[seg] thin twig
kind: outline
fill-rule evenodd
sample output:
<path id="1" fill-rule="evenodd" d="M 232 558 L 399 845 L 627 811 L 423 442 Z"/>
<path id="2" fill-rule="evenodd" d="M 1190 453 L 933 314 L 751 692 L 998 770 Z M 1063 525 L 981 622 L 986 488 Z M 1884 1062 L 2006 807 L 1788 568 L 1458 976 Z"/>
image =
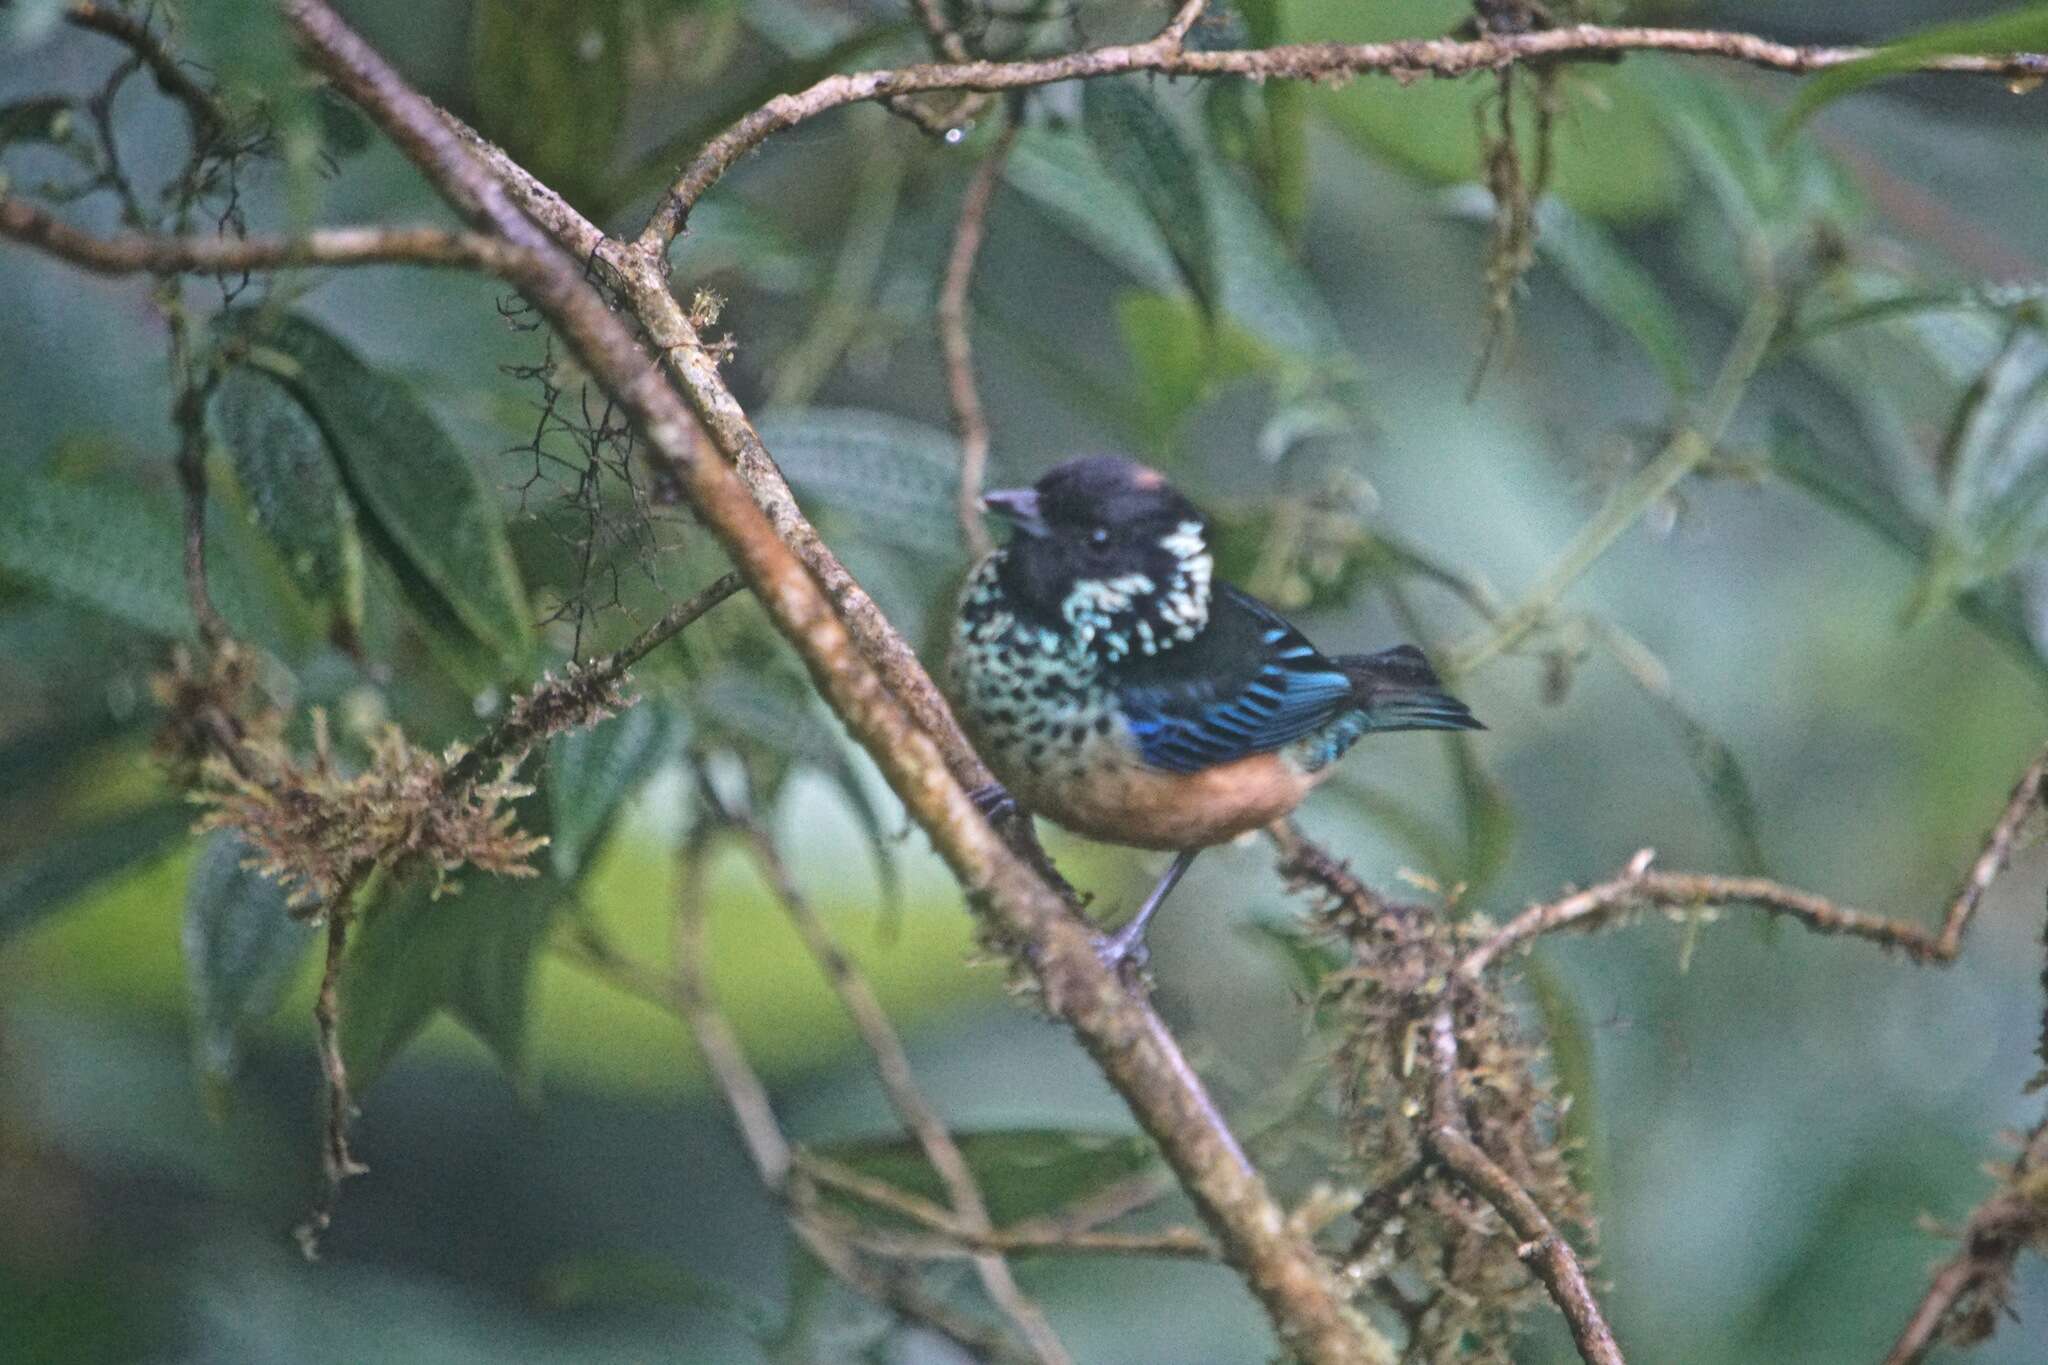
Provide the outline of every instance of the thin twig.
<path id="1" fill-rule="evenodd" d="M 2008 1300 L 2016 1255 L 2028 1245 L 2040 1245 L 2048 1236 L 2048 1117 L 2026 1137 L 2021 1152 L 1997 1190 L 1973 1211 L 1962 1234 L 1959 1252 L 1939 1268 L 1883 1365 L 1917 1365 L 1935 1345 L 1945 1341 L 1964 1346 L 1989 1336 Z"/>
<path id="2" fill-rule="evenodd" d="M 865 1266 L 841 1232 L 816 1208 L 813 1190 L 795 1171 L 793 1148 L 777 1119 L 766 1088 L 712 992 L 705 970 L 706 854 L 712 826 L 700 825 L 686 838 L 679 852 L 679 882 L 673 926 L 673 983 L 670 994 L 739 1131 L 744 1146 L 764 1188 L 787 1208 L 792 1231 L 833 1274 L 857 1291 L 952 1340 L 977 1358 L 1029 1362 L 1036 1358 L 1017 1351 L 1006 1339 L 925 1293 L 912 1280 Z"/>
<path id="3" fill-rule="evenodd" d="M 568 670 L 562 678 L 546 678 L 508 708 L 503 719 L 480 737 L 448 771 L 443 785 L 452 792 L 479 780 L 495 766 L 522 757 L 549 735 L 588 724 L 608 713 L 617 689 L 633 666 L 746 585 L 738 573 L 728 572 L 681 603 L 674 604 L 653 624 L 622 649 Z"/>
<path id="4" fill-rule="evenodd" d="M 1570 25 L 1525 33 L 1361 44 L 1293 44 L 1264 49 L 1191 50 L 1164 32 L 1145 42 L 1095 48 L 1048 58 L 1010 62 L 954 62 L 831 75 L 800 91 L 777 96 L 712 139 L 679 177 L 633 244 L 646 255 L 661 255 L 683 226 L 690 209 L 731 167 L 770 136 L 845 105 L 938 90 L 1002 91 L 1137 72 L 1179 76 L 1320 80 L 1374 73 L 1452 78 L 1526 62 L 1576 58 L 1603 58 L 1642 50 L 1717 57 L 1796 74 L 1840 66 L 1873 55 L 1869 47 L 1791 46 L 1743 33 L 1662 28 Z M 2048 53 L 1950 54 L 1928 58 L 1916 70 L 2019 79 L 2048 75 Z"/>
<path id="5" fill-rule="evenodd" d="M 301 1249 L 308 1260 L 317 1258 L 320 1237 L 331 1224 L 342 1184 L 349 1178 L 366 1173 L 369 1168 L 355 1159 L 348 1140 L 348 1128 L 353 1112 L 340 1034 L 341 1015 L 340 980 L 345 960 L 354 893 L 361 880 L 343 887 L 327 904 L 323 968 L 314 1009 L 324 1088 L 322 1164 L 323 1186 L 319 1200 L 295 1233 Z"/>
<path id="6" fill-rule="evenodd" d="M 706 974 L 705 930 L 707 901 L 703 888 L 708 869 L 709 827 L 700 826 L 685 839 L 677 854 L 678 880 L 672 938 L 673 997 L 707 1068 L 724 1099 L 763 1186 L 779 1197 L 784 1193 L 792 1163 L 792 1149 L 777 1120 L 764 1083 L 752 1067 L 737 1036 L 713 995 Z"/>
<path id="7" fill-rule="evenodd" d="M 1589 1365 L 1624 1365 L 1624 1360 L 1574 1250 L 1529 1193 L 1477 1144 L 1466 1125 L 1459 1090 L 1459 1047 L 1451 1007 L 1445 1006 L 1432 1015 L 1429 1026 L 1430 1059 L 1434 1074 L 1432 1113 L 1426 1136 L 1430 1147 L 1459 1180 L 1487 1201 L 1525 1242 L 1518 1254 L 1533 1268 L 1566 1320 L 1581 1358 Z"/>
<path id="8" fill-rule="evenodd" d="M 2048 798 L 2048 747 L 2023 772 L 2011 792 L 2006 805 L 1988 833 L 1983 846 L 1946 913 L 1940 937 L 1946 955 L 1952 958 L 1960 946 L 1962 935 L 1991 885 L 2009 864 L 2029 817 L 2044 808 L 2044 798 Z"/>
<path id="9" fill-rule="evenodd" d="M 190 73 L 157 33 L 136 15 L 113 5 L 78 0 L 66 9 L 65 20 L 76 27 L 102 34 L 126 46 L 148 68 L 160 91 L 182 104 L 193 121 L 195 140 L 204 141 L 221 134 L 231 123 L 228 111 L 215 94 Z"/>
<path id="10" fill-rule="evenodd" d="M 1028 1220 L 1004 1227 L 978 1230 L 941 1205 L 817 1154 L 799 1150 L 795 1162 L 821 1186 L 835 1190 L 911 1222 L 944 1239 L 942 1246 L 927 1241 L 898 1243 L 894 1254 L 934 1257 L 967 1255 L 987 1251 L 1015 1254 L 1095 1254 L 1130 1255 L 1213 1261 L 1220 1257 L 1213 1240 L 1192 1227 L 1178 1227 L 1149 1232 L 1103 1232 L 1088 1228 L 1072 1229 L 1052 1220 Z"/>
<path id="11" fill-rule="evenodd" d="M 482 234 L 427 228 L 350 227 L 317 229 L 296 237 L 167 236 L 130 232 L 99 236 L 78 230 L 19 196 L 0 194 L 0 234 L 94 273 L 112 275 L 144 273 L 233 273 L 306 266 L 402 265 L 502 271 L 516 253 L 510 245 Z"/>
<path id="12" fill-rule="evenodd" d="M 1516 645 L 1544 623 L 1566 593 L 1643 514 L 1714 453 L 1752 377 L 1763 360 L 1784 313 L 1780 295 L 1766 284 L 1754 296 L 1697 419 L 1675 429 L 1660 453 L 1617 490 L 1594 517 L 1573 538 L 1552 565 L 1518 603 L 1498 616 L 1479 636 L 1451 650 L 1440 668 L 1447 678 L 1460 677 Z"/>
<path id="13" fill-rule="evenodd" d="M 993 1225 L 978 1180 L 946 1124 L 917 1086 L 906 1050 L 875 993 L 801 891 L 772 839 L 754 822 L 735 819 L 734 825 L 871 1055 L 888 1101 L 943 1183 L 955 1217 L 968 1232 L 982 1238 L 993 1234 Z M 975 1256 L 976 1273 L 991 1300 L 1008 1316 L 1039 1359 L 1053 1365 L 1073 1360 L 1039 1306 L 1021 1291 L 999 1251 Z"/>
<path id="14" fill-rule="evenodd" d="M 1459 972 L 1470 979 L 1484 973 L 1506 950 L 1546 933 L 1570 927 L 1589 927 L 1612 915 L 1650 906 L 1681 908 L 1720 904 L 1749 904 L 1767 913 L 1796 919 L 1814 932 L 1863 938 L 1885 947 L 1901 949 L 1917 962 L 1947 963 L 1958 957 L 1965 934 L 1988 889 L 2010 861 L 2028 818 L 2042 808 L 2048 791 L 2048 749 L 2023 770 L 1936 933 L 1910 923 L 1835 904 L 1825 898 L 1762 878 L 1650 872 L 1652 850 L 1640 850 L 1618 877 L 1554 901 L 1532 906 L 1463 958 Z"/>
<path id="15" fill-rule="evenodd" d="M 1856 937 L 1906 952 L 1915 962 L 1948 962 L 1959 950 L 1961 924 L 1957 923 L 1956 936 L 1938 935 L 1905 922 L 1835 904 L 1825 898 L 1763 878 L 1649 871 L 1652 850 L 1640 850 L 1620 876 L 1555 901 L 1532 906 L 1463 957 L 1458 970 L 1467 980 L 1479 977 L 1511 947 L 1560 929 L 1592 927 L 1615 915 L 1652 906 L 1685 909 L 1716 905 L 1750 905 L 1768 914 L 1792 918 L 1813 932 Z"/>
<path id="16" fill-rule="evenodd" d="M 962 62 L 969 61 L 972 55 L 962 36 L 948 21 L 939 0 L 910 0 L 911 7 L 935 54 L 945 61 Z"/>
<path id="17" fill-rule="evenodd" d="M 207 448 L 205 408 L 214 387 L 213 374 L 195 375 L 189 340 L 189 322 L 177 299 L 174 281 L 162 280 L 157 291 L 170 336 L 170 362 L 177 395 L 171 416 L 180 441 L 175 464 L 183 496 L 183 573 L 188 603 L 203 645 L 209 657 L 230 639 L 230 631 L 211 598 L 206 566 Z"/>
<path id="18" fill-rule="evenodd" d="M 1183 0 L 1168 23 L 1157 36 L 1155 41 L 1174 51 L 1180 50 L 1192 29 L 1201 18 L 1206 7 L 1207 0 Z"/>
<path id="19" fill-rule="evenodd" d="M 968 313 L 968 295 L 976 260 L 985 235 L 987 217 L 1006 160 L 1020 127 L 1014 120 L 1006 125 L 972 176 L 962 202 L 935 310 L 952 414 L 962 450 L 956 512 L 972 558 L 978 561 L 989 552 L 993 544 L 981 517 L 980 501 L 991 440 L 975 377 Z"/>

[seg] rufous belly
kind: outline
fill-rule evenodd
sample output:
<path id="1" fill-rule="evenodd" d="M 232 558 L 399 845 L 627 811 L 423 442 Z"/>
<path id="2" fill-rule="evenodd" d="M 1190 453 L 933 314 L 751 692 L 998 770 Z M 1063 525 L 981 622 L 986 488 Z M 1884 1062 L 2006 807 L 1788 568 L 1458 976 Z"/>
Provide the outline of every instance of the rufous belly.
<path id="1" fill-rule="evenodd" d="M 1211 846 L 1264 826 L 1292 812 L 1318 780 L 1275 753 L 1252 755 L 1192 774 L 1169 773 L 1129 761 L 1091 765 L 1084 776 L 1060 765 L 1042 773 L 999 774 L 1025 809 L 1090 838 L 1151 849 L 1178 850 Z"/>

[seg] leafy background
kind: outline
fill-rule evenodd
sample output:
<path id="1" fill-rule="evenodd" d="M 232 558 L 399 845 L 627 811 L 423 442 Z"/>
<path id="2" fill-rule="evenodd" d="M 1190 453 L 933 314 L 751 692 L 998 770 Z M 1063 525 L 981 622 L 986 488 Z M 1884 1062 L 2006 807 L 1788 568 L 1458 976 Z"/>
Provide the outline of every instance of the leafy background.
<path id="1" fill-rule="evenodd" d="M 1742 252 L 1762 246 L 1801 307 L 1715 461 L 1602 561 L 1569 601 L 1598 620 L 1539 635 L 1537 656 L 1498 660 L 1460 684 L 1491 730 L 1467 751 L 1419 736 L 1374 742 L 1304 817 L 1379 884 L 1412 868 L 1497 916 L 1654 845 L 1666 867 L 1762 870 L 1876 910 L 1933 917 L 2044 728 L 2048 354 L 2033 319 L 2048 243 L 2043 105 L 1990 84 L 1906 80 L 1831 106 L 1781 149 L 1774 139 L 1791 81 L 1644 57 L 1568 77 L 1556 185 L 1509 351 L 1467 401 L 1483 321 L 1485 225 L 1470 82 L 1301 89 L 1126 83 L 1037 97 L 997 202 L 973 298 L 998 479 L 1022 481 L 1073 450 L 1121 447 L 1164 462 L 1228 522 L 1228 563 L 1334 646 L 1465 639 L 1477 623 L 1416 564 L 1448 565 L 1512 598 L 1656 444 L 1674 398 L 1701 390 L 1747 299 Z M 307 970 L 230 848 L 193 841 L 146 760 L 147 676 L 183 632 L 162 338 L 141 292 L 5 254 L 0 328 L 0 816 L 0 1359 L 948 1359 L 942 1347 L 806 1308 L 825 1292 L 791 1255 L 670 1019 L 594 983 L 544 946 L 570 903 L 633 950 L 662 953 L 686 747 L 735 755 L 770 791 L 797 868 L 909 1032 L 921 1075 L 959 1130 L 1069 1129 L 1115 1173 L 1128 1120 L 1063 1034 L 1004 1001 L 949 884 L 741 603 L 720 609 L 635 676 L 649 706 L 550 753 L 528 825 L 555 833 L 544 882 L 387 905 L 356 944 L 350 1057 L 366 1076 L 359 1180 L 315 1268 L 285 1235 L 309 1199 L 315 1123 Z M 1995 1130 L 2027 1120 L 2045 864 L 2028 856 L 1999 887 L 1955 968 L 1919 971 L 1858 944 L 1664 924 L 1544 946 L 1530 976 L 1574 1087 L 1615 1327 L 1638 1362 L 1867 1361 L 1886 1345 L 1944 1246 L 1916 1222 L 1974 1204 Z M 427 743 L 471 735 L 515 680 L 712 576 L 716 556 L 613 476 L 583 488 L 531 450 L 541 338 L 498 321 L 499 290 L 446 275 L 316 274 L 214 328 L 249 351 L 209 415 L 238 481 L 216 509 L 215 592 L 233 624 L 289 664 L 293 693 L 359 733 L 387 714 Z M 825 531 L 914 639 L 934 639 L 961 559 L 930 304 L 957 200 L 988 129 L 952 149 L 856 108 L 750 157 L 693 216 L 677 272 L 727 293 L 735 380 Z M 681 153 L 739 111 L 836 63 L 908 59 L 914 35 L 891 6 L 479 0 L 476 5 L 346 7 L 414 76 L 606 221 L 633 224 Z M 1161 1005 L 1234 1103 L 1259 1104 L 1304 1050 L 1305 1013 L 1286 963 L 1252 926 L 1295 915 L 1256 846 L 1205 857 L 1153 937 Z M 713 874 L 715 975 L 793 1130 L 818 1143 L 885 1133 L 887 1113 L 808 958 L 736 858 Z M 276 37 L 255 3 L 199 7 L 199 54 L 282 101 L 285 158 L 246 187 L 257 222 L 435 219 L 424 187 L 348 117 L 278 83 Z M 1021 1266 L 1082 1360 L 1249 1361 L 1269 1349 L 1255 1306 L 1216 1268 L 1118 1261 Z M 1957 5 L 1730 3 L 1658 7 L 1660 16 L 1822 41 L 1887 35 L 1957 16 Z M 1234 17 L 1257 40 L 1440 34 L 1455 4 L 1257 0 Z M 110 51 L 14 6 L 0 105 L 92 85 Z M 1074 1188 L 1066 1139 L 989 1140 L 991 1184 L 1028 1209 Z M 1061 841 L 1062 865 L 1111 904 L 1136 897 L 1150 860 Z M 2037 1261 L 1987 1362 L 2041 1358 L 2048 1284 Z M 138 84 L 115 109 L 134 163 L 176 158 L 177 134 Z M 7 121 L 6 172 L 23 185 L 61 171 L 64 141 L 27 117 Z M 1072 36 L 1061 25 L 998 20 L 987 41 L 1018 52 Z M 1153 18 L 1091 4 L 1079 23 L 1098 42 Z M 1560 1334 L 1539 1325 L 1525 1358 L 1569 1359 Z M 1280 1169 L 1295 1189 L 1316 1167 L 1307 1137 Z M 359 631 L 371 670 L 326 645 Z"/>

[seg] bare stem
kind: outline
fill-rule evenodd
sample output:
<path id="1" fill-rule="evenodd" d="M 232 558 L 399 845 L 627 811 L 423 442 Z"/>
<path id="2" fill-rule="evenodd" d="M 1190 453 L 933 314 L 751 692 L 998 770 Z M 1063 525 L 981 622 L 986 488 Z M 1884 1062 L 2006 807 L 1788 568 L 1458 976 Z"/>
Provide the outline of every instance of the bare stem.
<path id="1" fill-rule="evenodd" d="M 766 1088 L 712 992 L 706 972 L 704 873 L 711 825 L 694 829 L 679 851 L 679 884 L 673 928 L 673 984 L 668 992 L 730 1112 L 760 1181 L 786 1208 L 793 1234 L 839 1279 L 867 1297 L 953 1341 L 975 1358 L 1035 1364 L 1037 1357 L 1017 1351 L 1008 1340 L 929 1295 L 910 1278 L 874 1268 L 863 1262 L 844 1232 L 819 1208 L 810 1182 L 794 1169 L 794 1150 L 776 1116 Z"/>
<path id="2" fill-rule="evenodd" d="M 350 227 L 319 229 L 294 237 L 172 236 L 128 232 L 99 236 L 76 229 L 21 197 L 0 193 L 0 234 L 96 274 L 236 273 L 306 266 L 402 265 L 503 271 L 515 253 L 505 243 L 482 234 L 428 228 Z"/>
<path id="3" fill-rule="evenodd" d="M 1005 127 L 987 156 L 977 166 L 962 202 L 935 311 L 955 428 L 962 446 L 957 512 L 971 558 L 979 560 L 993 547 L 979 507 L 991 442 L 990 431 L 976 383 L 968 310 L 968 296 L 976 260 L 985 236 L 987 216 L 1019 126 L 1013 122 Z"/>
<path id="4" fill-rule="evenodd" d="M 330 1225 L 342 1184 L 349 1178 L 366 1173 L 368 1168 L 355 1159 L 348 1140 L 348 1128 L 353 1112 L 340 1034 L 341 1008 L 339 983 L 345 961 L 355 885 L 342 887 L 330 900 L 325 910 L 326 928 L 323 968 L 314 1008 L 325 1095 L 322 1156 L 323 1190 L 314 1208 L 295 1233 L 302 1251 L 309 1260 L 317 1257 L 320 1237 Z"/>
<path id="5" fill-rule="evenodd" d="M 1658 456 L 1613 493 L 1597 515 L 1581 530 L 1523 599 L 1498 617 L 1480 636 L 1452 650 L 1442 666 L 1446 677 L 1462 676 L 1521 642 L 1546 621 L 1565 594 L 1642 515 L 1713 454 L 1752 376 L 1763 360 L 1783 314 L 1783 304 L 1775 291 L 1765 286 L 1752 301 L 1697 420 L 1678 427 Z"/>
<path id="6" fill-rule="evenodd" d="M 1451 1010 L 1447 1005 L 1431 1016 L 1429 1027 L 1430 1060 L 1434 1071 L 1434 1101 L 1426 1141 L 1461 1182 L 1488 1201 L 1524 1242 L 1519 1255 L 1530 1265 L 1567 1321 L 1580 1357 L 1589 1365 L 1626 1365 L 1574 1250 L 1529 1193 L 1478 1145 L 1465 1122 L 1459 1090 L 1459 1047 Z"/>
<path id="7" fill-rule="evenodd" d="M 1794 919 L 1813 932 L 1862 938 L 1885 947 L 1901 949 L 1917 962 L 1948 962 L 1959 950 L 1960 923 L 1955 936 L 1931 933 L 1909 923 L 1834 904 L 1822 897 L 1762 878 L 1650 872 L 1651 850 L 1644 850 L 1615 878 L 1551 902 L 1532 906 L 1463 957 L 1458 971 L 1469 980 L 1485 972 L 1508 948 L 1565 928 L 1591 928 L 1616 915 L 1649 907 L 1688 908 L 1737 904 L 1750 905 L 1766 913 Z"/>
<path id="8" fill-rule="evenodd" d="M 888 1101 L 943 1183 L 955 1218 L 973 1236 L 986 1238 L 994 1231 L 980 1185 L 949 1129 L 918 1086 L 902 1042 L 873 990 L 802 893 L 772 840 L 757 824 L 736 823 L 752 855 L 870 1053 Z M 989 1297 L 1012 1322 L 1038 1359 L 1050 1365 L 1071 1365 L 1072 1358 L 1040 1308 L 1020 1288 L 1000 1252 L 990 1250 L 974 1256 L 976 1273 Z"/>
<path id="9" fill-rule="evenodd" d="M 1945 1340 L 1964 1346 L 1989 1336 L 2007 1306 L 2016 1257 L 2028 1245 L 2040 1246 L 2048 1236 L 2048 1119 L 2042 1120 L 2025 1139 L 2022 1150 L 1997 1190 L 1973 1211 L 1963 1232 L 1961 1249 L 1937 1270 L 1924 1296 L 1916 1306 L 1883 1365 L 1918 1365 L 1933 1347 Z"/>

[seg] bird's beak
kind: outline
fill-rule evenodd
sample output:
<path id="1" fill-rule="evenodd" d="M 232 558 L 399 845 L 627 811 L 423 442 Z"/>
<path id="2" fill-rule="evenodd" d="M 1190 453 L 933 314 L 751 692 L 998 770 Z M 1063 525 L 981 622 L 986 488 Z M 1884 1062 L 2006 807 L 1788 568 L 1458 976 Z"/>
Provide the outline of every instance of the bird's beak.
<path id="1" fill-rule="evenodd" d="M 980 500 L 984 510 L 1000 516 L 1015 526 L 1020 532 L 1036 537 L 1045 537 L 1050 531 L 1040 513 L 1039 496 L 1035 489 L 1025 489 L 996 490 L 985 493 Z"/>

